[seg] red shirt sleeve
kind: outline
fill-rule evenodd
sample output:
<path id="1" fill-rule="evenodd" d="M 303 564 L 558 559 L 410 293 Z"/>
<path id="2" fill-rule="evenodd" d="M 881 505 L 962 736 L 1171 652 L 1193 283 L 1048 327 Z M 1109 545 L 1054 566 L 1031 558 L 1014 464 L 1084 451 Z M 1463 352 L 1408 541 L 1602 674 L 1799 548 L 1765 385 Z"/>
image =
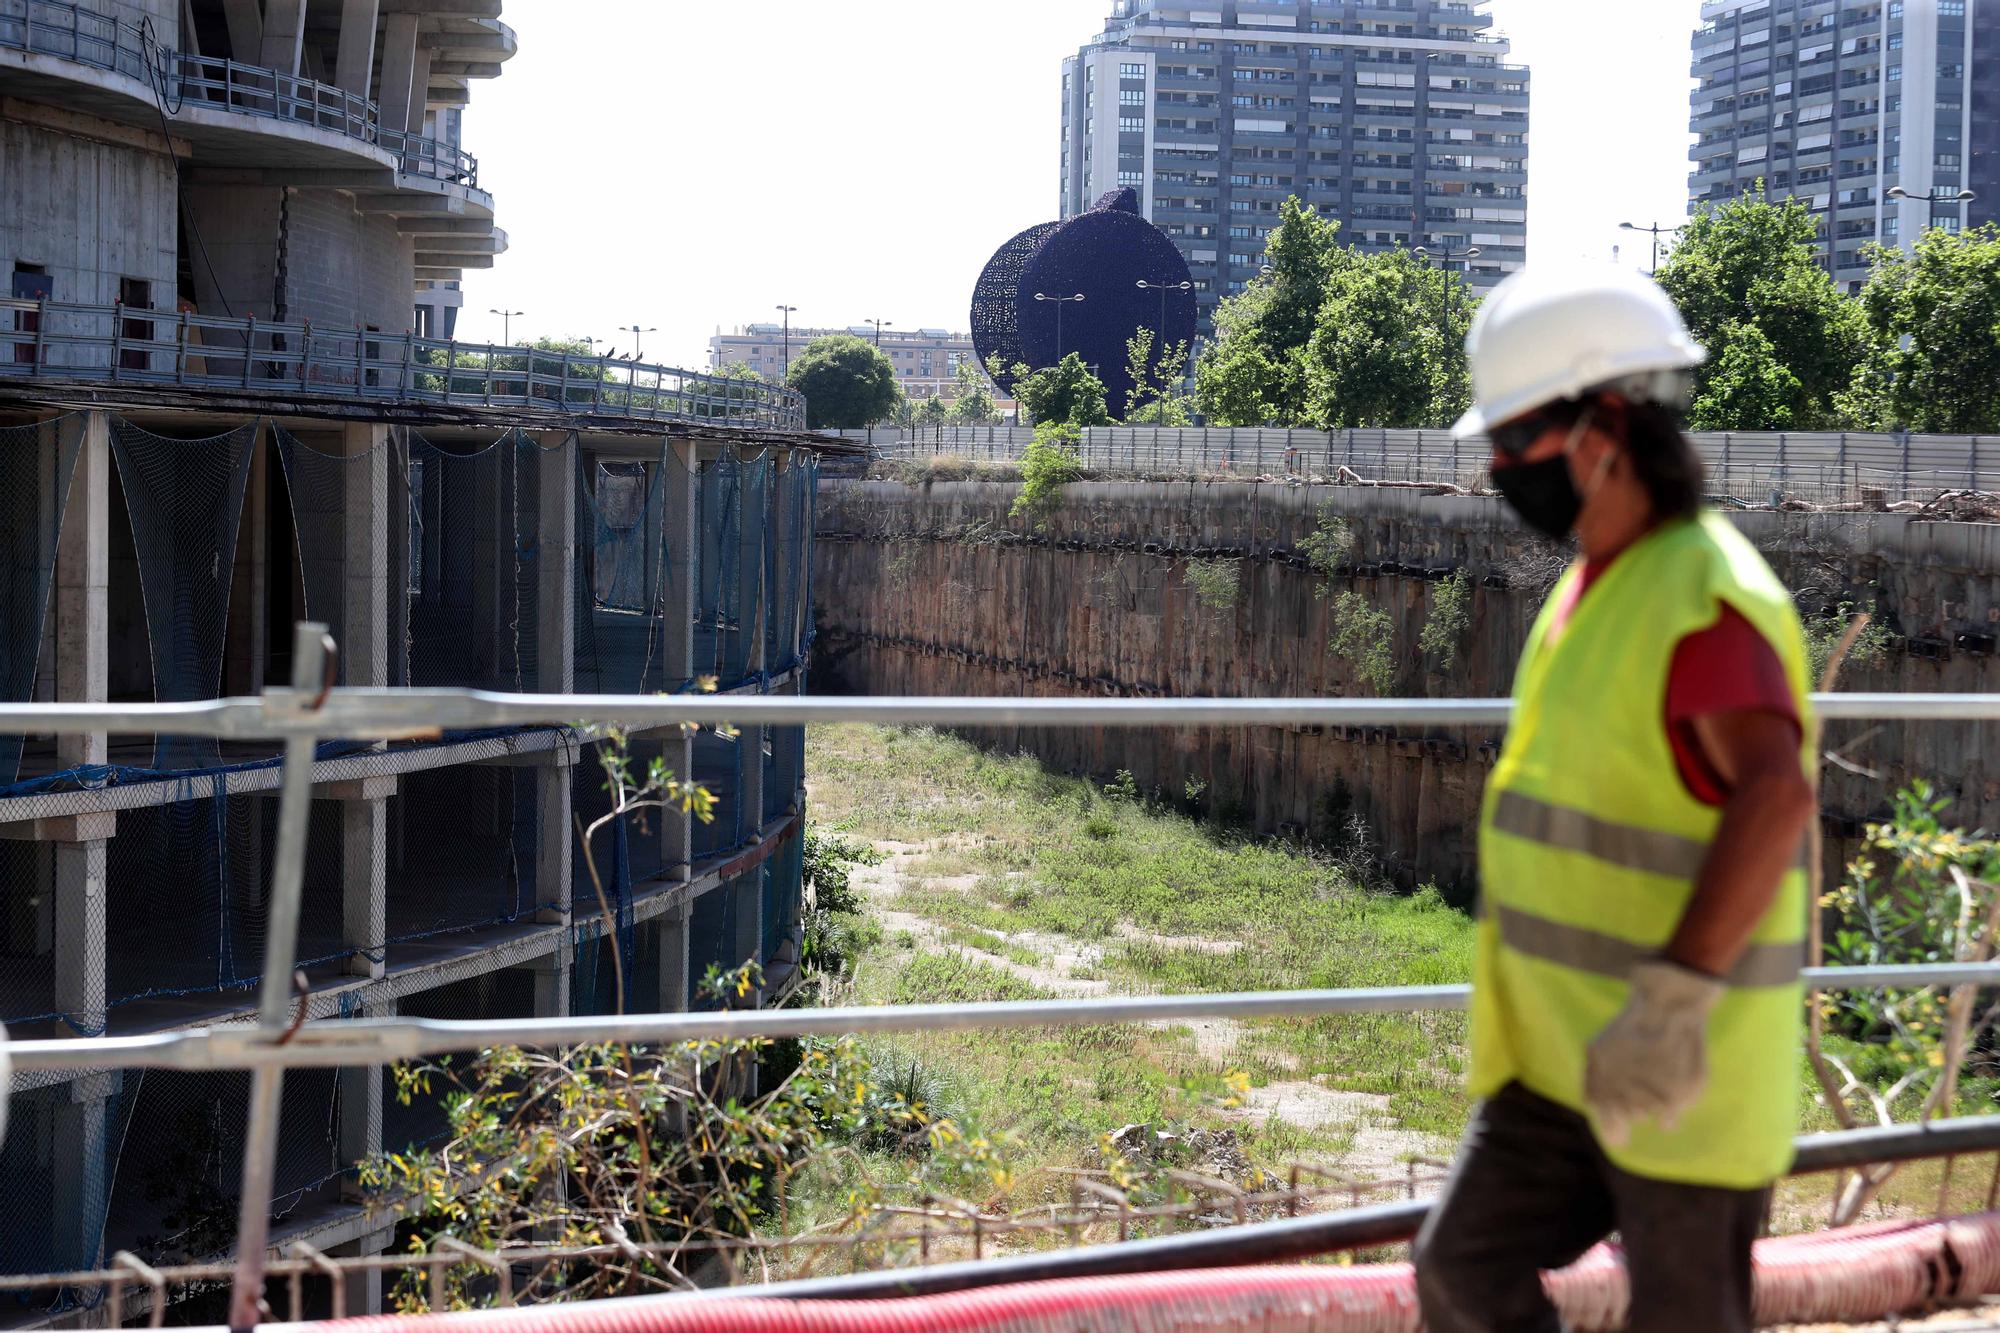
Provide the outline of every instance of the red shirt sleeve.
<path id="1" fill-rule="evenodd" d="M 1671 664 L 1665 702 L 1665 723 L 1679 773 L 1689 793 L 1705 804 L 1720 805 L 1728 794 L 1726 785 L 1702 752 L 1692 725 L 1695 718 L 1730 712 L 1759 711 L 1781 715 L 1799 727 L 1798 712 L 1780 660 L 1774 649 L 1740 612 L 1725 604 L 1716 624 L 1681 638 Z"/>

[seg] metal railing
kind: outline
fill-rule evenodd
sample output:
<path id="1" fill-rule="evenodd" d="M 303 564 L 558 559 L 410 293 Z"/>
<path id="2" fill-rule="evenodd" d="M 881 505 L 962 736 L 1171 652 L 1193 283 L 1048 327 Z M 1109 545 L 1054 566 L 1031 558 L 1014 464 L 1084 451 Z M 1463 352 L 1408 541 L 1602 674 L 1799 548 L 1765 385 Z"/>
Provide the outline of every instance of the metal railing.
<path id="1" fill-rule="evenodd" d="M 805 428 L 805 398 L 791 389 L 656 365 L 515 346 L 467 343 L 372 331 L 109 306 L 0 299 L 0 381 L 107 382 L 149 387 L 328 397 L 386 403 L 515 408 L 650 421 L 706 422 L 726 426 L 798 431 Z"/>
<path id="2" fill-rule="evenodd" d="M 377 104 L 365 96 L 310 79 L 231 60 L 172 50 L 150 40 L 141 30 L 107 14 L 64 0 L 0 0 L 0 47 L 49 56 L 116 73 L 150 84 L 170 119 L 190 105 L 306 125 L 384 150 L 398 158 L 397 171 L 477 189 L 478 159 L 454 145 L 382 125 Z"/>
<path id="3" fill-rule="evenodd" d="M 1084 725 L 1099 727 L 1423 724 L 1474 726 L 1503 725 L 1512 711 L 1508 700 L 1321 700 L 898 699 L 761 696 L 601 696 L 326 688 L 332 643 L 322 626 L 305 624 L 294 635 L 292 687 L 256 698 L 161 704 L 0 704 L 0 732 L 140 733 L 283 739 L 285 748 L 256 1026 L 12 1043 L 8 1054 L 20 1070 L 148 1068 L 252 1070 L 231 1327 L 254 1326 L 263 1285 L 284 1071 L 289 1067 L 380 1064 L 438 1052 L 502 1045 L 565 1045 L 604 1041 L 645 1043 L 765 1036 L 1152 1020 L 1168 1018 L 1400 1012 L 1463 1007 L 1464 988 L 1451 986 L 1230 995 L 1152 996 L 991 1004 L 465 1021 L 353 1020 L 292 1025 L 290 978 L 302 898 L 313 759 L 319 739 L 388 740 L 430 736 L 449 728 L 608 724 L 637 730 L 716 721 L 751 726 L 863 721 L 961 726 Z M 1822 717 L 1955 721 L 2000 719 L 2000 695 L 1854 695 L 1818 696 Z M 1821 988 L 2000 982 L 2000 964 L 1812 971 L 1807 978 Z"/>
<path id="4" fill-rule="evenodd" d="M 1829 432 L 1702 432 L 1692 436 L 1707 462 L 1713 493 L 1762 504 L 1776 495 L 1820 503 L 1917 500 L 1955 489 L 2000 491 L 2000 436 Z M 1324 430 L 1268 428 L 1116 426 L 1085 429 L 1079 451 L 1087 468 L 1138 473 L 1230 473 L 1336 477 L 1342 467 L 1366 479 L 1475 486 L 1485 474 L 1490 450 L 1483 439 L 1458 440 L 1447 430 Z M 871 444 L 882 458 L 901 459 L 953 454 L 981 462 L 1021 459 L 1033 437 L 1032 427 L 998 425 L 842 431 L 841 435 Z"/>

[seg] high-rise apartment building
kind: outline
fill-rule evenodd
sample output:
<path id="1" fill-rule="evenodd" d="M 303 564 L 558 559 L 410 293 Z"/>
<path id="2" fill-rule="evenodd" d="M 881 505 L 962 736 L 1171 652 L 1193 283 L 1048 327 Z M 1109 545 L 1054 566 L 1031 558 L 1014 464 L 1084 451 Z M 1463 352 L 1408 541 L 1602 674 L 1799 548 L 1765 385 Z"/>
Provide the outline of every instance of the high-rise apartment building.
<path id="1" fill-rule="evenodd" d="M 1956 229 L 1994 219 L 2000 196 L 2000 0 L 1710 0 L 1693 39 L 1693 132 L 1691 202 L 1696 207 L 1754 190 L 1760 179 L 1774 198 L 1804 198 L 1819 217 L 1824 260 L 1837 280 L 1853 289 L 1867 277 L 1866 247 L 1872 242 L 1909 247 L 1929 225 Z"/>
<path id="2" fill-rule="evenodd" d="M 1073 216 L 1109 190 L 1129 185 L 1140 193 L 1142 211 L 1179 244 L 1193 272 L 1204 328 L 1217 300 L 1256 277 L 1282 201 L 1294 193 L 1343 224 L 1343 238 L 1366 249 L 1425 245 L 1483 289 L 1525 260 L 1525 194 L 1529 123 L 1529 69 L 1505 62 L 1510 48 L 1478 0 L 1118 0 L 1103 32 L 1063 63 L 1061 212 Z"/>

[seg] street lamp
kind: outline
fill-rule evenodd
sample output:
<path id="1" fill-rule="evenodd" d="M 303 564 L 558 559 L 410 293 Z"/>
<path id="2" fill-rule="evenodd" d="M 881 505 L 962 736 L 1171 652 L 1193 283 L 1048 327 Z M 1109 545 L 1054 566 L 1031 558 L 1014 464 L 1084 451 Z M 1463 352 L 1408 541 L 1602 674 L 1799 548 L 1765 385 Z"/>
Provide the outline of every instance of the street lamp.
<path id="1" fill-rule="evenodd" d="M 1886 197 L 1901 200 L 1919 200 L 1926 201 L 1934 205 L 1948 203 L 1968 203 L 1976 200 L 1978 195 L 1970 189 L 1963 189 L 1956 192 L 1936 191 L 1920 195 L 1910 193 L 1900 186 L 1892 186 L 1886 192 Z"/>
<path id="2" fill-rule="evenodd" d="M 1651 270 L 1656 273 L 1659 261 L 1660 236 L 1674 234 L 1678 227 L 1656 224 L 1647 226 L 1641 226 L 1628 222 L 1621 222 L 1620 229 L 1648 233 L 1652 238 L 1652 257 Z"/>
<path id="3" fill-rule="evenodd" d="M 1463 250 L 1455 250 L 1447 243 L 1436 257 L 1428 248 L 1421 246 L 1415 247 L 1412 254 L 1427 265 L 1436 261 L 1444 275 L 1445 287 L 1442 297 L 1443 330 L 1448 340 L 1450 335 L 1450 319 L 1452 295 L 1457 286 L 1453 279 L 1452 261 L 1458 259 L 1468 262 L 1484 253 L 1478 246 L 1471 246 Z"/>
<path id="4" fill-rule="evenodd" d="M 1138 280 L 1135 285 L 1141 290 L 1157 290 L 1160 294 L 1160 305 L 1161 311 L 1158 338 L 1161 348 L 1164 349 L 1166 334 L 1166 315 L 1167 293 L 1171 291 L 1192 291 L 1193 282 L 1186 280 L 1176 283 L 1156 283 L 1146 280 Z"/>
<path id="5" fill-rule="evenodd" d="M 635 325 L 631 326 L 618 326 L 620 331 L 634 333 L 634 349 L 632 359 L 636 363 L 640 358 L 640 347 L 643 334 L 658 331 L 656 327 L 643 327 Z"/>
<path id="6" fill-rule="evenodd" d="M 490 308 L 489 312 L 503 317 L 503 345 L 511 345 L 511 317 L 522 315 L 525 311 Z"/>
<path id="7" fill-rule="evenodd" d="M 881 319 L 863 321 L 872 324 L 875 332 L 874 345 L 879 349 L 883 327 L 892 327 L 894 322 Z"/>
<path id="8" fill-rule="evenodd" d="M 782 304 L 774 307 L 780 311 L 783 319 L 783 376 L 788 379 L 789 373 L 789 314 L 796 312 L 796 307 Z"/>
<path id="9" fill-rule="evenodd" d="M 1038 292 L 1033 297 L 1038 302 L 1052 302 L 1057 304 L 1057 326 L 1056 355 L 1058 362 L 1063 358 L 1062 337 L 1063 308 L 1067 303 L 1084 301 L 1087 297 L 1082 293 L 1076 293 L 1066 296 L 1056 296 Z"/>

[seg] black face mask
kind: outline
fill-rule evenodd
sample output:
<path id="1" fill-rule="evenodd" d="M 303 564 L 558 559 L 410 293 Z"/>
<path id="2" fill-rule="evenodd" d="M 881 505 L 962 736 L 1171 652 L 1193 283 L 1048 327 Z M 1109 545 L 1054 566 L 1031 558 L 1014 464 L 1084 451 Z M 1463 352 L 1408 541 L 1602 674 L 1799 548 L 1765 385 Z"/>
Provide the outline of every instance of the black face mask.
<path id="1" fill-rule="evenodd" d="M 1577 522 L 1583 502 L 1571 478 L 1567 456 L 1559 455 L 1538 462 L 1520 463 L 1491 471 L 1494 485 L 1504 499 L 1528 526 L 1554 541 L 1566 540 Z"/>

